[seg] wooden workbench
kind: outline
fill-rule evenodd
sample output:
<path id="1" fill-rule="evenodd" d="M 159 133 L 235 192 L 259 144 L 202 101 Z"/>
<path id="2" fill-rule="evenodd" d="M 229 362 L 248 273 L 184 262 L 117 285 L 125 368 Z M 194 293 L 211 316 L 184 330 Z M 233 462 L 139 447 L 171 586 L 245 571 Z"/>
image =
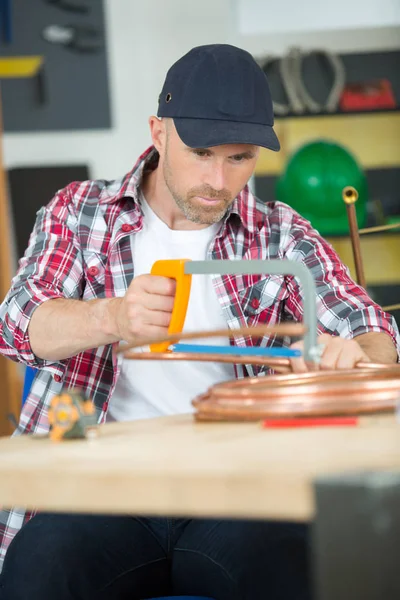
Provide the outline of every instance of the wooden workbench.
<path id="1" fill-rule="evenodd" d="M 392 417 L 382 417 L 378 420 L 369 420 L 356 427 L 331 427 L 284 430 L 267 430 L 254 423 L 196 423 L 191 415 L 127 423 L 114 423 L 101 426 L 96 439 L 55 443 L 46 438 L 37 439 L 29 435 L 0 440 L 0 505 L 33 507 L 44 510 L 197 516 L 235 516 L 301 520 L 312 519 L 315 509 L 313 481 L 320 476 L 366 470 L 381 471 L 400 469 L 400 424 Z"/>

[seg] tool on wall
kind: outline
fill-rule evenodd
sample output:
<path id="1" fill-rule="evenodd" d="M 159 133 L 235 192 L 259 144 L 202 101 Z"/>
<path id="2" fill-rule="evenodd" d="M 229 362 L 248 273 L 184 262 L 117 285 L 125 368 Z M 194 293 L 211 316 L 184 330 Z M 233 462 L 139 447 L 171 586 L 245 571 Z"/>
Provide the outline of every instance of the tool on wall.
<path id="1" fill-rule="evenodd" d="M 282 57 L 268 56 L 259 63 L 267 75 L 273 63 L 278 63 L 280 79 L 287 99 L 286 104 L 273 101 L 274 111 L 277 116 L 283 116 L 289 113 L 300 114 L 326 112 L 333 112 L 337 110 L 342 93 L 344 89 L 346 77 L 343 62 L 337 54 L 326 50 L 312 50 L 308 51 L 294 46 Z M 313 55 L 320 55 L 325 58 L 333 74 L 333 80 L 327 97 L 323 103 L 318 102 L 312 97 L 305 84 L 303 74 L 304 60 Z"/>
<path id="2" fill-rule="evenodd" d="M 65 11 L 70 12 L 84 14 L 89 13 L 90 9 L 89 5 L 85 2 L 81 0 L 45 0 L 46 3 L 53 5 L 58 8 Z"/>
<path id="3" fill-rule="evenodd" d="M 42 36 L 45 41 L 52 44 L 59 45 L 76 52 L 83 53 L 93 53 L 98 51 L 103 48 L 104 44 L 103 36 L 97 28 L 86 25 L 64 25 L 52 24 L 45 27 L 42 32 Z"/>
<path id="4" fill-rule="evenodd" d="M 12 5 L 12 0 L 0 0 L 0 20 L 1 24 L 2 36 L 3 40 L 9 45 L 12 41 L 12 8 L 11 3 Z"/>
<path id="5" fill-rule="evenodd" d="M 45 74 L 45 64 L 43 56 L 36 56 L 13 56 L 0 58 L 0 79 L 34 78 L 36 82 L 36 93 L 38 103 L 42 105 L 46 103 L 48 98 Z"/>
<path id="6" fill-rule="evenodd" d="M 77 23 L 61 24 L 53 23 L 45 27 L 42 31 L 42 37 L 47 43 L 63 46 L 70 50 L 81 53 L 93 53 L 98 51 L 104 47 L 104 35 L 99 28 L 86 23 Z M 49 4 L 53 5 L 57 8 L 67 12 L 85 15 L 90 12 L 90 6 L 81 0 L 44 0 Z"/>

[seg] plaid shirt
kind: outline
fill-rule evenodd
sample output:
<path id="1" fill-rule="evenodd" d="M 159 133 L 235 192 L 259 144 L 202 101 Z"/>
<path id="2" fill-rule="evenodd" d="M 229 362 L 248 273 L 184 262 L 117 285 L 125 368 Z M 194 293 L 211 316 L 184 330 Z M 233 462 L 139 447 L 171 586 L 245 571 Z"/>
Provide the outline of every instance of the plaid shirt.
<path id="1" fill-rule="evenodd" d="M 0 308 L 0 353 L 38 369 L 32 388 L 23 408 L 16 434 L 48 432 L 47 408 L 52 397 L 60 392 L 63 386 L 81 388 L 93 399 L 100 423 L 105 421 L 109 399 L 115 387 L 120 368 L 114 346 L 110 345 L 83 352 L 67 360 L 54 362 L 39 359 L 32 353 L 27 328 L 34 310 L 46 300 L 59 298 L 90 299 L 123 296 L 134 276 L 131 251 L 130 237 L 142 228 L 143 218 L 138 197 L 138 191 L 144 169 L 153 167 L 159 157 L 152 146 L 139 159 L 132 171 L 120 180 L 75 182 L 57 193 L 50 203 L 39 211 L 29 244 L 7 296 Z M 318 332 L 350 338 L 371 331 L 387 332 L 399 349 L 400 339 L 394 319 L 372 302 L 363 289 L 356 285 L 332 248 L 309 224 L 287 205 L 278 202 L 264 203 L 255 198 L 246 186 L 234 201 L 209 251 L 208 259 L 286 259 L 303 262 L 311 271 L 316 283 Z M 242 275 L 213 276 L 214 286 L 229 327 L 233 328 L 260 323 L 275 324 L 283 320 L 302 321 L 302 294 L 297 282 L 292 276 Z M 12 538 L 33 513 L 17 508 L 0 512 L 0 566 Z M 288 341 L 266 336 L 260 343 L 265 346 L 288 345 Z M 260 374 L 261 370 L 248 366 L 237 369 L 237 377 Z M 241 346 L 252 344 L 250 339 L 243 337 L 234 342 Z"/>

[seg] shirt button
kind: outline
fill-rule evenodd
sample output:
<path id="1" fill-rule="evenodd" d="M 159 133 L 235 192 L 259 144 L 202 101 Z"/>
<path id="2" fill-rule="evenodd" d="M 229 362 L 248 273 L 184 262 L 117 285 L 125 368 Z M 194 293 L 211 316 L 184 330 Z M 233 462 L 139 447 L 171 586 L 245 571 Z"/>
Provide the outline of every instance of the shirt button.
<path id="1" fill-rule="evenodd" d="M 251 305 L 253 309 L 258 309 L 260 305 L 260 303 L 259 299 L 255 298 L 253 298 L 251 302 Z"/>
<path id="2" fill-rule="evenodd" d="M 98 267 L 94 266 L 93 266 L 88 269 L 88 271 L 89 275 L 94 276 L 96 276 L 97 275 L 99 271 Z"/>
<path id="3" fill-rule="evenodd" d="M 61 378 L 62 379 L 60 375 L 56 374 L 54 376 L 54 381 L 59 382 L 61 382 Z"/>
<path id="4" fill-rule="evenodd" d="M 132 225 L 127 224 L 123 224 L 121 228 L 123 232 L 127 233 L 128 232 L 132 231 L 133 227 Z"/>

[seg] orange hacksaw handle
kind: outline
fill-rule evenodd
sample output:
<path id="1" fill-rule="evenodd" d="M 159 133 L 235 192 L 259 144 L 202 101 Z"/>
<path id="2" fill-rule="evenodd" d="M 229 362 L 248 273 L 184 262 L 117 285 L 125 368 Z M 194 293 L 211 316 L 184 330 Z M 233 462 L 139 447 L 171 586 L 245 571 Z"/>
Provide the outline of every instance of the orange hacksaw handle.
<path id="1" fill-rule="evenodd" d="M 190 293 L 192 275 L 185 273 L 185 264 L 189 259 L 177 259 L 175 260 L 160 260 L 155 262 L 151 270 L 151 274 L 171 278 L 176 280 L 176 290 L 174 304 L 168 331 L 169 334 L 178 333 L 182 331 L 186 316 Z M 164 342 L 150 345 L 150 352 L 166 352 L 171 342 Z"/>

